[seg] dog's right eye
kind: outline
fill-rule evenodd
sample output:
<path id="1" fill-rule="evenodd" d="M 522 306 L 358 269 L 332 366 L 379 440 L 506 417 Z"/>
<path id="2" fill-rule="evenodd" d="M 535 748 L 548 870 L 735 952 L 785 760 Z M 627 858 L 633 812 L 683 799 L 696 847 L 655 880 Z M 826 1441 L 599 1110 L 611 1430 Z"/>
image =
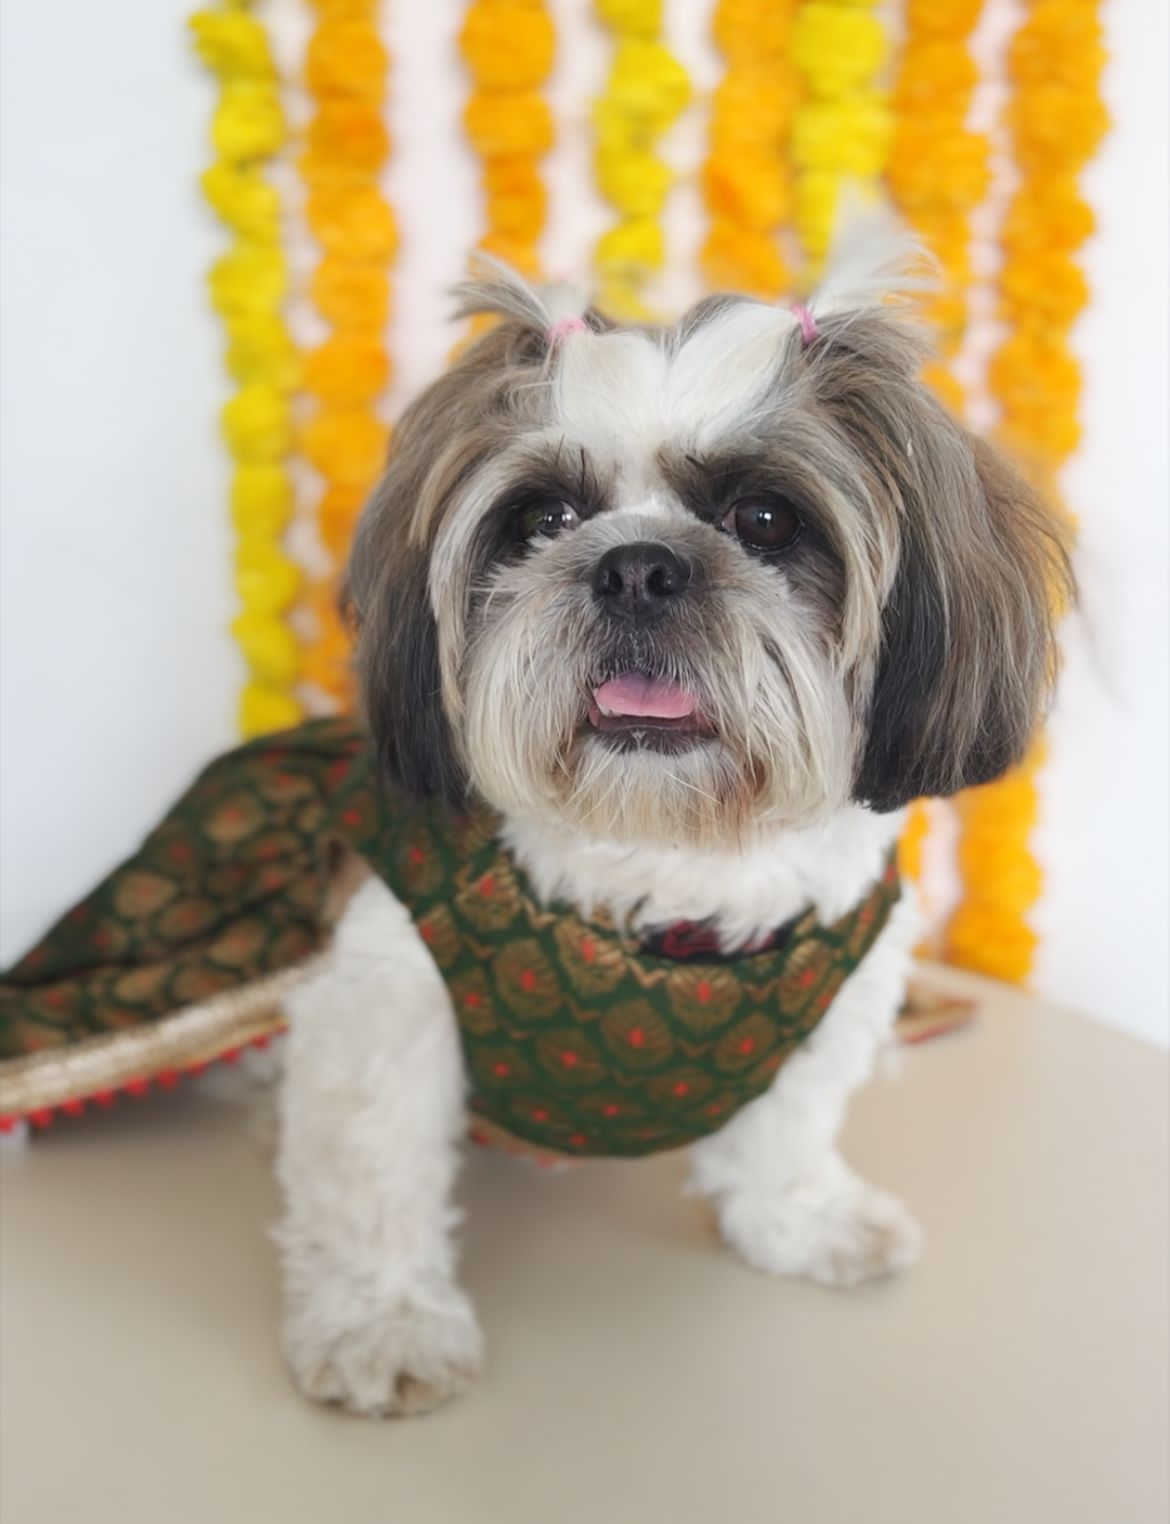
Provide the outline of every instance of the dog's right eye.
<path id="1" fill-rule="evenodd" d="M 577 527 L 580 522 L 580 516 L 570 503 L 561 499 L 551 498 L 542 498 L 526 503 L 518 509 L 517 525 L 520 537 L 526 541 L 538 537 L 552 538 L 565 531 Z"/>

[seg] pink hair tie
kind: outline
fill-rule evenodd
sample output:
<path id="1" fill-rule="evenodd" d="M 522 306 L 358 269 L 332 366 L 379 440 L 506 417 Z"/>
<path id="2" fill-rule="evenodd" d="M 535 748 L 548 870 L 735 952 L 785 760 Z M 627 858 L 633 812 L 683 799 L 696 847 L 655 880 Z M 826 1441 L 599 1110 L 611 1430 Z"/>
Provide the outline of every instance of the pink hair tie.
<path id="1" fill-rule="evenodd" d="M 576 316 L 564 318 L 553 324 L 546 331 L 546 338 L 549 344 L 553 345 L 563 340 L 570 335 L 587 331 L 587 325 L 583 318 Z"/>
<path id="2" fill-rule="evenodd" d="M 804 345 L 810 345 L 818 336 L 819 332 L 816 321 L 811 311 L 806 305 L 797 303 L 792 305 L 790 309 L 797 320 L 799 325 Z"/>

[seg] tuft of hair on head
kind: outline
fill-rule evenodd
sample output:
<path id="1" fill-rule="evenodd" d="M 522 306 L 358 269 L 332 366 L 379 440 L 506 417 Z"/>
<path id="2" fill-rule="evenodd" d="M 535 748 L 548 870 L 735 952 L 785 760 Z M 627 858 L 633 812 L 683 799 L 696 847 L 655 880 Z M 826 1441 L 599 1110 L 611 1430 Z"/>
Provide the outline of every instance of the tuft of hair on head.
<path id="1" fill-rule="evenodd" d="M 495 315 L 537 332 L 545 338 L 555 326 L 570 320 L 585 320 L 589 312 L 589 294 L 584 287 L 568 282 L 532 283 L 510 266 L 488 254 L 480 253 L 474 260 L 471 278 L 457 285 L 454 291 L 456 301 L 455 318 L 464 318 L 483 315 Z"/>
<path id="2" fill-rule="evenodd" d="M 912 299 L 935 288 L 938 279 L 936 263 L 922 244 L 887 208 L 862 206 L 854 199 L 845 199 L 825 269 L 806 305 L 816 318 L 886 305 L 892 298 Z"/>

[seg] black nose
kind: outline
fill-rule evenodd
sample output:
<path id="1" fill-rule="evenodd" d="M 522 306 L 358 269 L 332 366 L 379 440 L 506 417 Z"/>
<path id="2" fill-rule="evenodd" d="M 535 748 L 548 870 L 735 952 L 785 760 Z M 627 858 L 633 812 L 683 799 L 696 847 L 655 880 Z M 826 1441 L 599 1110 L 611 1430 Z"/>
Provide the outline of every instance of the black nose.
<path id="1" fill-rule="evenodd" d="M 656 618 L 667 612 L 673 601 L 686 590 L 691 578 L 689 565 L 667 546 L 657 542 L 635 542 L 610 549 L 598 563 L 592 579 L 593 592 L 605 611 L 615 618 L 646 621 Z"/>

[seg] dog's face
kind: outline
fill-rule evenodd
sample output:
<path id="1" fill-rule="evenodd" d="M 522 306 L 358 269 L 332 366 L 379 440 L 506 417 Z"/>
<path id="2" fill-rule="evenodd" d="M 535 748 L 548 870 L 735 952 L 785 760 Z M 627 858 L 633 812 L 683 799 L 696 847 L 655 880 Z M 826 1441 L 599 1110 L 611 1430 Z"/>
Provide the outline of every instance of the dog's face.
<path id="1" fill-rule="evenodd" d="M 384 768 L 413 790 L 459 796 L 472 791 L 506 814 L 568 822 L 599 838 L 731 846 L 762 828 L 808 823 L 854 800 L 888 811 L 919 795 L 946 794 L 997 776 L 1022 754 L 1052 678 L 1052 593 L 1068 576 L 1063 552 L 1045 516 L 1007 467 L 955 423 L 919 384 L 920 345 L 892 307 L 818 305 L 815 335 L 786 310 L 739 298 L 711 298 L 670 329 L 616 329 L 595 313 L 550 338 L 557 310 L 543 294 L 505 283 L 476 288 L 474 306 L 503 320 L 406 413 L 384 481 L 363 518 L 350 571 L 364 705 Z"/>

